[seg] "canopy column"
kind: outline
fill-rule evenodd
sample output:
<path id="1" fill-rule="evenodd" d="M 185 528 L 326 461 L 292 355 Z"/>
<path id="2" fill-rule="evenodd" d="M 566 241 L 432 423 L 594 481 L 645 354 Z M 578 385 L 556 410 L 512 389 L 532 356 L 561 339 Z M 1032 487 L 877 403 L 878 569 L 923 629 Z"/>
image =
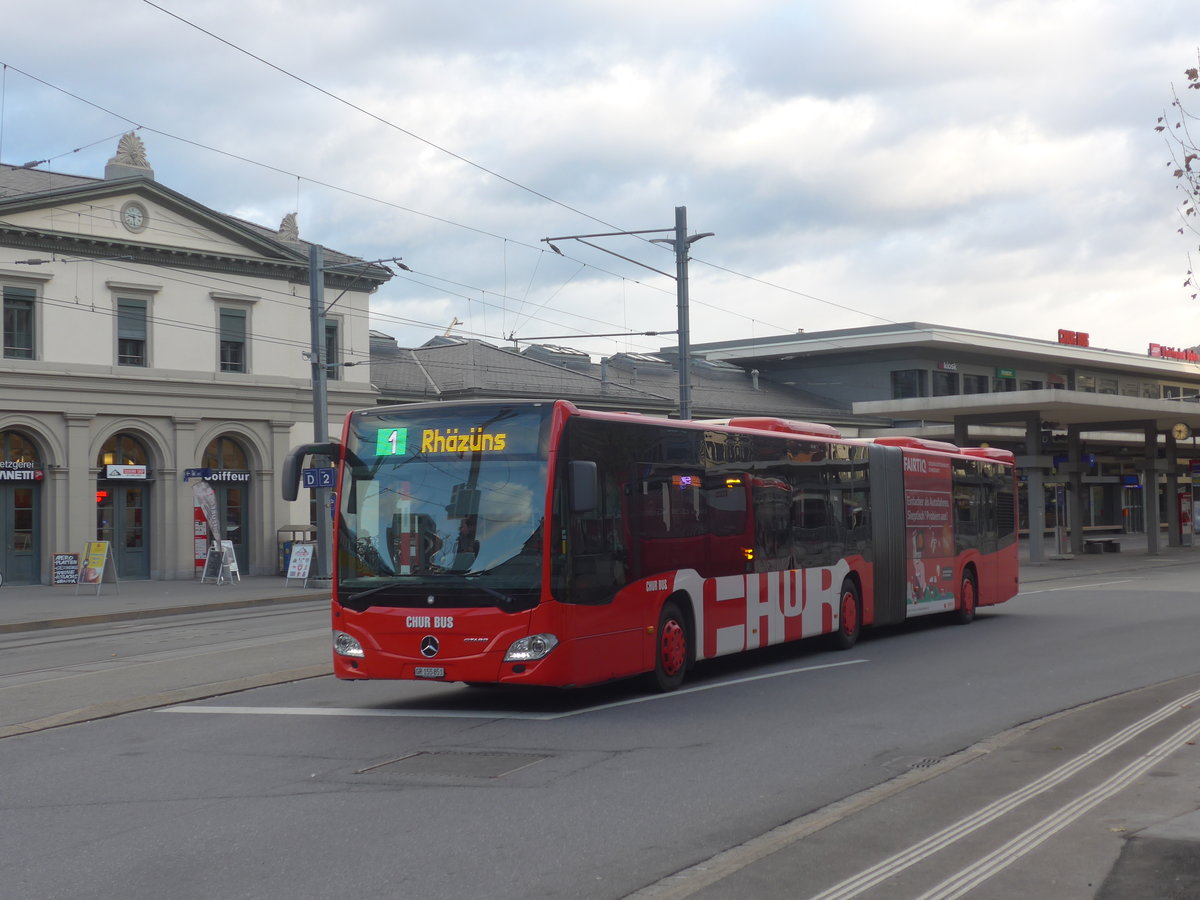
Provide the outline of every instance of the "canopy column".
<path id="1" fill-rule="evenodd" d="M 1025 455 L 1017 458 L 1016 463 L 1019 473 L 1025 475 L 1026 483 L 1029 553 L 1029 562 L 1038 563 L 1045 561 L 1044 535 L 1045 531 L 1044 484 L 1043 465 L 1045 458 L 1041 456 L 1040 431 L 1041 416 L 1035 411 L 1026 418 L 1025 431 Z"/>
<path id="2" fill-rule="evenodd" d="M 1144 454 L 1142 499 L 1143 503 L 1143 516 L 1147 539 L 1147 555 L 1158 555 L 1160 548 L 1160 524 L 1157 453 L 1157 429 L 1151 422 L 1144 427 Z"/>
<path id="3" fill-rule="evenodd" d="M 1067 517 L 1070 528 L 1070 553 L 1081 554 L 1084 549 L 1082 486 L 1082 453 L 1081 428 L 1071 424 L 1068 428 L 1068 461 L 1065 469 L 1068 477 L 1067 504 Z"/>
<path id="4" fill-rule="evenodd" d="M 1167 524 L 1167 547 L 1178 547 L 1183 545 L 1179 509 L 1179 484 L 1177 460 L 1178 452 L 1175 435 L 1169 429 L 1166 433 L 1166 445 L 1165 460 L 1166 468 L 1165 489 Z"/>

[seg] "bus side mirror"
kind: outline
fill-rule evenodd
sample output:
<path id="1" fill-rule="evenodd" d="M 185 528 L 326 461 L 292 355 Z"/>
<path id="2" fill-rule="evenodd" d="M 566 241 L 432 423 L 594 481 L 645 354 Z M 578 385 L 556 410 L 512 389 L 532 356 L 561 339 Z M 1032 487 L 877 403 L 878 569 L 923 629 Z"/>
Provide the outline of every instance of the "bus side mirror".
<path id="1" fill-rule="evenodd" d="M 284 461 L 281 479 L 282 497 L 285 501 L 295 501 L 298 496 L 303 465 L 306 457 L 310 455 L 323 455 L 335 461 L 340 457 L 341 445 L 335 442 L 301 444 L 292 449 Z"/>
<path id="2" fill-rule="evenodd" d="M 589 512 L 595 509 L 597 505 L 598 482 L 597 465 L 594 461 L 584 460 L 573 460 L 568 463 L 569 494 L 571 511 L 577 513 Z"/>

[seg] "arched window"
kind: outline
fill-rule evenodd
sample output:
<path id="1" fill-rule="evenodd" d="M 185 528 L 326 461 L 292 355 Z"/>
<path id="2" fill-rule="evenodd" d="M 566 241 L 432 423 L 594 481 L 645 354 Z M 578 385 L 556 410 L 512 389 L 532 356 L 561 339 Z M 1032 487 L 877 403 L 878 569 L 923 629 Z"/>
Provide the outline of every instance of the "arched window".
<path id="1" fill-rule="evenodd" d="M 220 436 L 209 443 L 202 457 L 201 464 L 204 468 L 242 470 L 248 469 L 246 453 L 238 442 L 228 436 Z"/>
<path id="2" fill-rule="evenodd" d="M 25 462 L 32 463 L 37 461 L 37 452 L 35 446 L 21 433 L 13 431 L 2 431 L 0 435 L 0 459 L 12 462 Z"/>
<path id="3" fill-rule="evenodd" d="M 129 434 L 116 434 L 109 438 L 102 447 L 98 460 L 98 465 L 102 467 L 110 465 L 148 465 L 148 455 L 144 446 L 139 440 Z"/>

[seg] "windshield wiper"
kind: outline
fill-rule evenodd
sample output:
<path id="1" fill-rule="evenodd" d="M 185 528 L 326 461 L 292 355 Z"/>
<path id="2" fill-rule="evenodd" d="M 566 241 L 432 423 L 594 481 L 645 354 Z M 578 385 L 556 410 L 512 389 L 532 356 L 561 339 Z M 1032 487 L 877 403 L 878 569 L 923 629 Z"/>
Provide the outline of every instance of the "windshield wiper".
<path id="1" fill-rule="evenodd" d="M 356 593 L 351 595 L 340 602 L 344 605 L 389 589 L 401 587 L 398 583 L 392 582 L 390 583 L 376 586 Z"/>
<path id="2" fill-rule="evenodd" d="M 466 573 L 450 572 L 448 571 L 441 574 L 457 579 L 478 589 L 493 597 L 499 599 L 502 603 L 507 604 L 512 603 L 512 598 L 483 584 L 476 584 L 472 582 L 472 578 L 482 575 L 489 574 L 491 570 L 480 570 Z"/>

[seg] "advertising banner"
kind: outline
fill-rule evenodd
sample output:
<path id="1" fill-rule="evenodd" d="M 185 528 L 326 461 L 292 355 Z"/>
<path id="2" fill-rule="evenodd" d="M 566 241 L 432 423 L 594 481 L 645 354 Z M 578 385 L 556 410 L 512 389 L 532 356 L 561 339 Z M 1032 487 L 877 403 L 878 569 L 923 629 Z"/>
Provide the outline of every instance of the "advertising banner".
<path id="1" fill-rule="evenodd" d="M 201 509 L 212 533 L 213 539 L 218 541 L 222 538 L 218 509 L 216 493 L 212 486 L 205 481 L 192 481 L 191 486 L 195 500 L 195 505 Z"/>
<path id="2" fill-rule="evenodd" d="M 952 464 L 948 457 L 905 455 L 904 462 L 906 544 L 908 564 L 907 602 L 911 605 L 952 600 L 954 596 L 953 585 L 954 541 L 952 515 L 953 503 L 951 488 Z"/>

